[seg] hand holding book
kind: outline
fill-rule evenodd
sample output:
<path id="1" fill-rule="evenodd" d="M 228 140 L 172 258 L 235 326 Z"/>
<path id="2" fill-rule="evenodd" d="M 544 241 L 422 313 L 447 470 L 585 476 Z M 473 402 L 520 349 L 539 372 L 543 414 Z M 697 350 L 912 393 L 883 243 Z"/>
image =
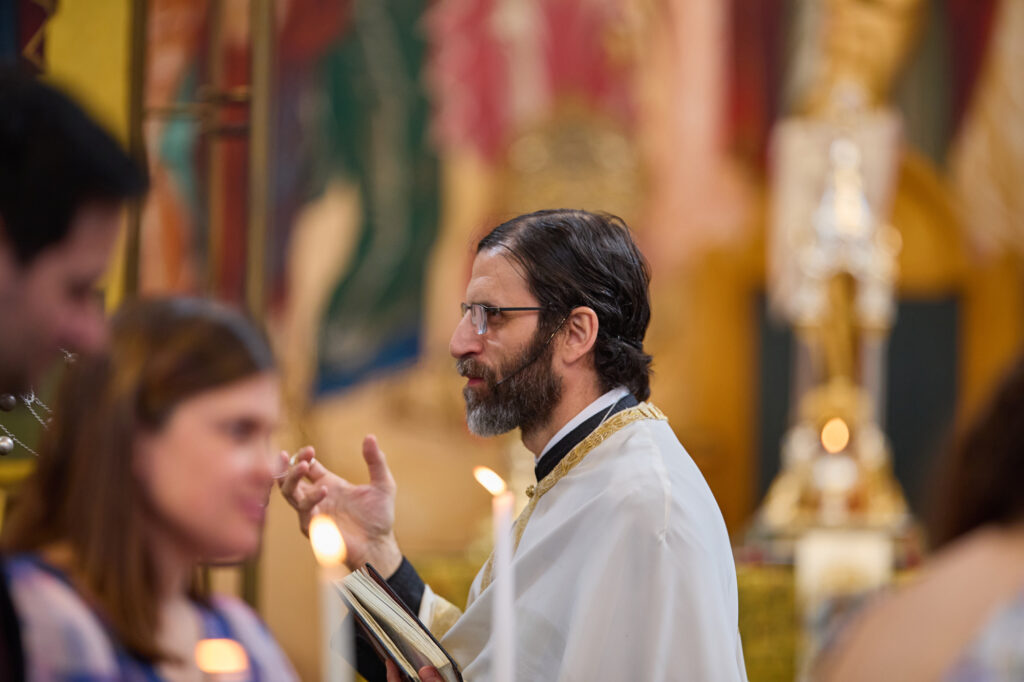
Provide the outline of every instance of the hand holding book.
<path id="1" fill-rule="evenodd" d="M 391 589 L 372 566 L 368 564 L 334 584 L 348 605 L 357 626 L 367 638 L 381 659 L 392 666 L 388 668 L 388 679 L 403 682 L 407 680 L 441 680 L 445 682 L 459 682 L 463 679 L 454 661 L 417 617 Z"/>

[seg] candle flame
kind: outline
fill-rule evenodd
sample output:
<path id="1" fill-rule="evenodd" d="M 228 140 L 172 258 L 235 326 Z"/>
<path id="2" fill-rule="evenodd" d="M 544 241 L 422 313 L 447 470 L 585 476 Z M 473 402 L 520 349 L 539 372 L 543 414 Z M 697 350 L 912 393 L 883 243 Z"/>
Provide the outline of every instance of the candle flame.
<path id="1" fill-rule="evenodd" d="M 843 419 L 836 417 L 827 421 L 822 428 L 820 437 L 823 446 L 827 452 L 834 454 L 839 452 L 846 448 L 850 439 L 850 431 L 848 426 Z"/>
<path id="2" fill-rule="evenodd" d="M 473 469 L 474 476 L 479 483 L 493 495 L 498 495 L 504 492 L 507 488 L 505 481 L 495 472 L 488 467 L 478 466 Z"/>
<path id="3" fill-rule="evenodd" d="M 311 520 L 309 528 L 309 536 L 316 559 L 321 566 L 330 567 L 340 565 L 346 559 L 347 549 L 340 531 L 334 521 L 329 517 L 323 514 L 318 514 Z"/>
<path id="4" fill-rule="evenodd" d="M 197 666 L 204 674 L 232 674 L 246 672 L 248 668 L 248 659 L 245 651 L 239 643 L 231 639 L 202 639 L 195 645 L 195 659 Z"/>

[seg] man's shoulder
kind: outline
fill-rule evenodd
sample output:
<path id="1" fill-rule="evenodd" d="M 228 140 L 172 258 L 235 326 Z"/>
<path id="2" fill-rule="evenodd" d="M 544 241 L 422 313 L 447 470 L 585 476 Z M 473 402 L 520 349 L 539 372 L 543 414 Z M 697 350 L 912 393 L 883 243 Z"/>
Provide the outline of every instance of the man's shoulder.
<path id="1" fill-rule="evenodd" d="M 675 461 L 689 456 L 664 422 L 644 420 L 632 423 L 612 433 L 595 445 L 566 477 L 564 489 L 579 486 L 593 489 L 593 503 L 598 506 L 611 505 L 621 510 L 623 505 L 639 508 L 662 509 L 664 497 L 670 492 L 672 475 L 669 470 Z"/>
<path id="2" fill-rule="evenodd" d="M 586 457 L 590 467 L 605 474 L 642 480 L 663 477 L 667 470 L 685 462 L 693 462 L 666 420 L 642 419 L 628 424 L 603 438 Z"/>
<path id="3" fill-rule="evenodd" d="M 624 427 L 592 450 L 581 464 L 578 477 L 581 484 L 588 484 L 600 490 L 602 501 L 625 510 L 632 509 L 639 513 L 645 511 L 659 515 L 664 514 L 667 505 L 674 507 L 686 517 L 692 514 L 720 516 L 720 510 L 704 476 L 666 420 L 641 420 Z"/>

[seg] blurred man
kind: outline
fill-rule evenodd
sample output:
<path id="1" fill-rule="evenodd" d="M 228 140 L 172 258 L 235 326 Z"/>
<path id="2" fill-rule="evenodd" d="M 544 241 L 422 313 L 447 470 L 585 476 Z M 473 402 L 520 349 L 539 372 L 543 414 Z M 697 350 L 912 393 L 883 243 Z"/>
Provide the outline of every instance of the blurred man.
<path id="1" fill-rule="evenodd" d="M 0 392 L 20 392 L 29 388 L 62 350 L 89 350 L 104 339 L 104 318 L 95 283 L 106 270 L 120 224 L 124 201 L 142 194 L 148 185 L 145 175 L 115 141 L 61 93 L 28 77 L 6 72 L 0 76 L 0 311 L 4 325 L 0 338 Z"/>
<path id="2" fill-rule="evenodd" d="M 519 428 L 524 445 L 536 455 L 537 484 L 514 530 L 515 663 L 518 680 L 744 680 L 735 570 L 725 524 L 707 484 L 658 409 L 647 402 L 651 358 L 642 348 L 650 316 L 647 267 L 626 226 L 615 217 L 558 209 L 521 216 L 495 228 L 479 244 L 450 351 L 467 382 L 464 390 L 470 431 L 487 437 Z M 493 678 L 494 644 L 490 633 L 494 596 L 491 561 L 478 573 L 462 615 L 427 588 L 400 551 L 393 534 L 394 482 L 373 436 L 362 447 L 371 483 L 357 487 L 330 473 L 305 449 L 281 487 L 306 529 L 311 511 L 332 514 L 345 534 L 351 568 L 371 562 L 441 641 L 469 680 Z M 368 665 L 365 654 L 358 663 L 369 679 L 383 679 L 382 667 Z M 424 669 L 423 679 L 434 679 L 434 671 Z"/>
<path id="3" fill-rule="evenodd" d="M 105 322 L 96 283 L 107 268 L 126 200 L 143 195 L 148 183 L 145 172 L 123 152 L 115 140 L 63 94 L 27 76 L 7 71 L 0 73 L 0 321 L 0 393 L 20 393 L 29 389 L 64 349 L 70 351 L 93 349 L 105 339 Z M 20 634 L 4 581 L 0 581 L 0 680 L 23 679 Z"/>

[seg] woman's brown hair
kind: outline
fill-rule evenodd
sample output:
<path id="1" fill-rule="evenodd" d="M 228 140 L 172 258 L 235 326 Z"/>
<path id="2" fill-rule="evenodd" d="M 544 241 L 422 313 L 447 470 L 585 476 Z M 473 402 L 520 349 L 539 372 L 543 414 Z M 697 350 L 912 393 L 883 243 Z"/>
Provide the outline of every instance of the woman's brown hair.
<path id="1" fill-rule="evenodd" d="M 198 394 L 274 368 L 273 356 L 265 336 L 239 313 L 207 300 L 177 298 L 134 302 L 124 307 L 111 322 L 111 340 L 105 351 L 77 359 L 65 374 L 55 405 L 53 422 L 43 439 L 35 472 L 25 482 L 3 530 L 2 544 L 6 552 L 35 552 L 55 543 L 66 543 L 73 552 L 72 576 L 100 611 L 122 644 L 137 657 L 154 662 L 168 658 L 157 644 L 159 605 L 156 568 L 147 537 L 147 518 L 152 518 L 148 501 L 134 474 L 134 444 L 138 433 L 161 428 L 178 405 Z"/>
<path id="2" fill-rule="evenodd" d="M 984 525 L 1007 525 L 1024 519 L 1024 488 L 1020 485 L 1024 477 L 1024 356 L 1021 356 L 1005 376 L 989 402 L 948 454 L 938 470 L 937 480 L 932 489 L 932 509 L 929 527 L 929 539 L 936 549 Z"/>

